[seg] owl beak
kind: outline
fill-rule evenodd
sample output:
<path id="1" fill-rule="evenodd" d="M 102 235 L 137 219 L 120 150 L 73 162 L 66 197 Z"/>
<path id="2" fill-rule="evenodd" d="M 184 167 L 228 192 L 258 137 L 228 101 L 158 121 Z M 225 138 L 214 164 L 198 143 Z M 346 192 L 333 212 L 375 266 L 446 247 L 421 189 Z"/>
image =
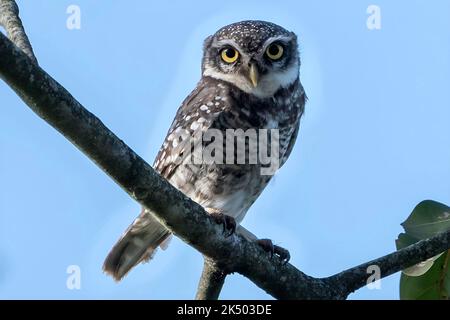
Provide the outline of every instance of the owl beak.
<path id="1" fill-rule="evenodd" d="M 255 63 L 251 63 L 250 66 L 249 73 L 249 77 L 253 86 L 256 88 L 258 84 L 259 80 L 259 74 L 258 69 Z"/>

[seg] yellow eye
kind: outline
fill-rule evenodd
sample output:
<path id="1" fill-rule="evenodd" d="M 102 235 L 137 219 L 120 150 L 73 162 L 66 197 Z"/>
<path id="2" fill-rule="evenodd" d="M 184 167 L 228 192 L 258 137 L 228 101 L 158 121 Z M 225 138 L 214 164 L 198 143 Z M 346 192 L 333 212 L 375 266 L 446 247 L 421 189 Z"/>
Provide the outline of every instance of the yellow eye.
<path id="1" fill-rule="evenodd" d="M 283 56 L 284 48 L 279 44 L 271 44 L 266 50 L 266 55 L 272 60 L 278 60 Z"/>
<path id="2" fill-rule="evenodd" d="M 223 61 L 230 64 L 234 62 L 238 59 L 239 55 L 238 51 L 233 48 L 226 48 L 221 51 L 221 57 Z"/>

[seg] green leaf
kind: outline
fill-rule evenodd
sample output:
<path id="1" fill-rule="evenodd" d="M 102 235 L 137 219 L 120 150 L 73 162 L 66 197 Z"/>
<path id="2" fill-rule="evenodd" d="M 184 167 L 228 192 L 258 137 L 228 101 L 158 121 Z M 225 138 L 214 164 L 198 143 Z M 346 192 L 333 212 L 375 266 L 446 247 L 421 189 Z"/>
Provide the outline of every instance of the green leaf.
<path id="1" fill-rule="evenodd" d="M 450 229 L 450 208 L 443 204 L 431 200 L 427 200 L 418 204 L 406 221 L 402 223 L 406 233 L 410 236 L 420 239 L 424 239 L 445 231 Z"/>
<path id="2" fill-rule="evenodd" d="M 449 299 L 450 287 L 450 250 L 449 250 L 403 271 L 400 282 L 400 299 Z M 431 200 L 427 200 L 418 204 L 406 221 L 402 223 L 406 233 L 401 233 L 396 241 L 396 245 L 398 250 L 405 247 L 450 229 L 450 208 L 443 204 Z"/>
<path id="3" fill-rule="evenodd" d="M 417 277 L 412 277 L 402 273 L 400 281 L 400 299 L 405 300 L 444 300 L 449 299 L 450 285 L 450 272 L 449 267 L 450 251 L 448 251 L 439 257 L 425 274 Z"/>

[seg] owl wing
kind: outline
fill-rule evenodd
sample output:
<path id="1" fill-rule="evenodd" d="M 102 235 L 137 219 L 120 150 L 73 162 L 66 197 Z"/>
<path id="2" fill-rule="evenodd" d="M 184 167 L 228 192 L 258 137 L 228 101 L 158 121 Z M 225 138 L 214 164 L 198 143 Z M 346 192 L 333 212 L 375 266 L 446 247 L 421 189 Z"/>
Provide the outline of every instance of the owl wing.
<path id="1" fill-rule="evenodd" d="M 154 169 L 167 179 L 170 179 L 176 170 L 186 157 L 190 156 L 195 144 L 202 142 L 194 139 L 194 144 L 190 139 L 210 128 L 221 113 L 229 108 L 228 100 L 223 99 L 224 93 L 224 87 L 216 80 L 209 78 L 203 78 L 194 90 L 183 102 L 178 110 L 166 137 L 164 142 L 157 155 L 154 162 Z"/>
<path id="2" fill-rule="evenodd" d="M 208 129 L 221 112 L 227 107 L 225 101 L 217 98 L 224 89 L 217 81 L 202 79 L 194 91 L 184 101 L 178 111 L 154 163 L 154 168 L 163 176 L 169 180 L 184 159 L 186 149 L 191 145 L 189 139 L 179 142 L 174 139 L 179 133 L 186 137 L 193 137 L 195 133 Z M 170 238 L 170 233 L 153 215 L 150 211 L 143 209 L 141 213 L 124 233 L 108 255 L 104 264 L 104 270 L 113 276 L 116 280 L 120 280 L 128 271 L 141 261 L 146 261 L 152 258 L 158 246 L 165 248 Z"/>
<path id="3" fill-rule="evenodd" d="M 298 112 L 296 122 L 295 120 L 294 130 L 290 136 L 289 142 L 285 152 L 284 153 L 281 158 L 280 168 L 282 167 L 289 157 L 292 151 L 296 141 L 298 134 L 300 126 L 300 120 L 304 112 L 304 107 L 306 103 L 307 99 L 307 97 L 302 86 L 300 85 L 298 89 L 298 97 L 296 101 L 294 102 L 297 107 L 299 111 Z"/>

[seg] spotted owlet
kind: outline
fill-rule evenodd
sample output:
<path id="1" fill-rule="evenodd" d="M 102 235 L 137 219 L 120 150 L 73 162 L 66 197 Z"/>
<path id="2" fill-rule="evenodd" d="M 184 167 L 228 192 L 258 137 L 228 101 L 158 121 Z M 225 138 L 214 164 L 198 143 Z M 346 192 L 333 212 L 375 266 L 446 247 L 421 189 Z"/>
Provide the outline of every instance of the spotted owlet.
<path id="1" fill-rule="evenodd" d="M 219 223 L 224 223 L 224 231 L 227 235 L 233 233 L 235 229 L 250 241 L 257 241 L 265 249 L 285 260 L 290 259 L 287 250 L 273 245 L 269 239 L 259 240 L 240 225 L 247 211 L 269 182 L 274 172 L 263 174 L 262 169 L 265 165 L 260 161 L 250 161 L 260 154 L 260 150 L 274 151 L 280 168 L 291 153 L 298 133 L 300 119 L 303 114 L 306 96 L 299 78 L 300 61 L 296 35 L 275 24 L 262 21 L 243 21 L 223 27 L 205 40 L 202 64 L 202 76 L 197 86 L 184 101 L 178 111 L 154 163 L 154 168 L 173 185 L 202 206 Z M 159 246 L 165 249 L 171 234 L 146 208 L 141 213 L 125 232 L 106 258 L 104 270 L 119 281 L 134 265 L 151 258 Z M 192 160 L 196 150 L 206 150 L 214 141 L 224 148 L 209 153 L 217 161 Z M 238 138 L 229 139 L 226 135 L 230 132 L 244 132 L 244 158 L 239 158 Z M 231 156 L 225 153 L 230 149 L 227 143 L 231 144 Z M 265 140 L 260 137 L 263 132 L 267 136 Z M 269 145 L 263 148 L 263 141 Z M 250 135 L 252 129 L 256 135 Z"/>

